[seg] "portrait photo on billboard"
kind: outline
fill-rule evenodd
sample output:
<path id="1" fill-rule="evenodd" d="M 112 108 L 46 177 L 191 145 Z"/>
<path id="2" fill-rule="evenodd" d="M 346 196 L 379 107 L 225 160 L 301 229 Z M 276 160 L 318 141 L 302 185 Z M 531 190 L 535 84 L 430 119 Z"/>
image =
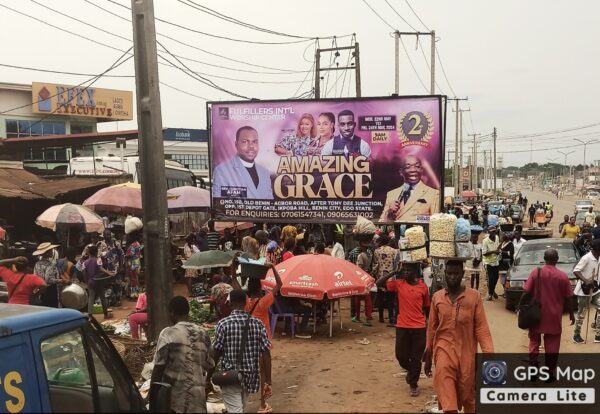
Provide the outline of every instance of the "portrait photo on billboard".
<path id="1" fill-rule="evenodd" d="M 443 167 L 443 143 L 444 138 L 441 96 L 411 96 L 378 98 L 233 102 L 212 102 L 208 103 L 213 211 L 220 220 L 280 222 L 310 222 L 353 223 L 359 215 L 380 223 L 423 223 L 440 210 Z"/>

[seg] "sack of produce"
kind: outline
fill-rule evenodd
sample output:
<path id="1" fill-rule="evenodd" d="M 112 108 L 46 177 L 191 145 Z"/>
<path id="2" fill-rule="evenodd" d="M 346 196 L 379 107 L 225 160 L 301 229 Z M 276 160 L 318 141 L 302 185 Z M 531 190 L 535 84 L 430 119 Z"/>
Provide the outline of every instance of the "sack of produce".
<path id="1" fill-rule="evenodd" d="M 497 226 L 498 224 L 498 216 L 493 214 L 489 214 L 491 215 L 488 215 L 488 225 L 493 226 Z"/>
<path id="2" fill-rule="evenodd" d="M 455 242 L 456 256 L 462 258 L 467 258 L 471 257 L 471 252 L 470 242 L 471 234 L 471 226 L 469 221 L 463 218 L 459 218 L 456 222 L 455 231 Z"/>
<path id="3" fill-rule="evenodd" d="M 399 250 L 399 260 L 402 262 L 408 261 L 412 261 L 412 258 L 411 253 L 409 250 L 409 243 L 408 238 L 404 236 L 405 237 L 400 237 L 398 244 Z"/>
<path id="4" fill-rule="evenodd" d="M 370 243 L 374 236 L 377 229 L 373 222 L 361 216 L 358 216 L 356 225 L 354 226 L 353 233 L 355 240 L 366 243 Z"/>
<path id="5" fill-rule="evenodd" d="M 427 254 L 425 246 L 425 234 L 422 226 L 415 226 L 406 230 L 405 235 L 408 240 L 408 245 L 411 261 L 419 261 L 427 259 Z"/>
<path id="6" fill-rule="evenodd" d="M 430 252 L 432 257 L 455 257 L 455 245 L 454 240 L 455 234 L 456 216 L 442 213 L 431 215 L 429 229 L 430 227 Z"/>
<path id="7" fill-rule="evenodd" d="M 125 220 L 124 228 L 125 234 L 129 234 L 142 229 L 143 225 L 141 219 L 130 215 L 129 214 Z"/>

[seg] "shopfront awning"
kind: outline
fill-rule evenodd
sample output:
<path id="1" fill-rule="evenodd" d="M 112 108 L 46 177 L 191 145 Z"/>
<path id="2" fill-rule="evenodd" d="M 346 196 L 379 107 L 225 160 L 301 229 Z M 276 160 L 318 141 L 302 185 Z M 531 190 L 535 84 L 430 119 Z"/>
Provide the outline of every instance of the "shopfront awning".
<path id="1" fill-rule="evenodd" d="M 7 151 L 18 151 L 23 149 L 41 147 L 62 147 L 79 146 L 97 143 L 115 142 L 117 138 L 124 138 L 127 140 L 138 139 L 138 130 L 128 130 L 124 131 L 117 131 L 90 133 L 55 135 L 37 136 L 14 138 L 7 138 L 0 141 Z"/>

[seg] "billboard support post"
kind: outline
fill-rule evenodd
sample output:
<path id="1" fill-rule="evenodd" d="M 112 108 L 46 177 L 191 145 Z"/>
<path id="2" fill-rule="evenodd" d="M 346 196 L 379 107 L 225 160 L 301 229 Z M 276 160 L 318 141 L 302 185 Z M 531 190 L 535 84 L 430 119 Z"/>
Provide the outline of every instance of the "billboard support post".
<path id="1" fill-rule="evenodd" d="M 356 71 L 355 75 L 356 81 L 356 97 L 360 98 L 361 96 L 361 83 L 360 66 L 359 45 L 358 41 L 355 44 L 355 53 L 354 51 L 355 57 L 355 71 Z"/>

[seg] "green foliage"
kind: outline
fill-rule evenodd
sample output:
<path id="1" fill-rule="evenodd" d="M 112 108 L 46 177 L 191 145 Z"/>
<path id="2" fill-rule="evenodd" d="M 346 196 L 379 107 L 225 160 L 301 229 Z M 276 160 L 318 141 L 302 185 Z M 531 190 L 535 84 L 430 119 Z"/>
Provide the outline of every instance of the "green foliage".
<path id="1" fill-rule="evenodd" d="M 204 323 L 211 323 L 214 319 L 214 315 L 210 315 L 210 305 L 207 303 L 201 303 L 195 300 L 191 300 L 189 303 L 190 307 L 190 321 L 200 325 Z"/>

